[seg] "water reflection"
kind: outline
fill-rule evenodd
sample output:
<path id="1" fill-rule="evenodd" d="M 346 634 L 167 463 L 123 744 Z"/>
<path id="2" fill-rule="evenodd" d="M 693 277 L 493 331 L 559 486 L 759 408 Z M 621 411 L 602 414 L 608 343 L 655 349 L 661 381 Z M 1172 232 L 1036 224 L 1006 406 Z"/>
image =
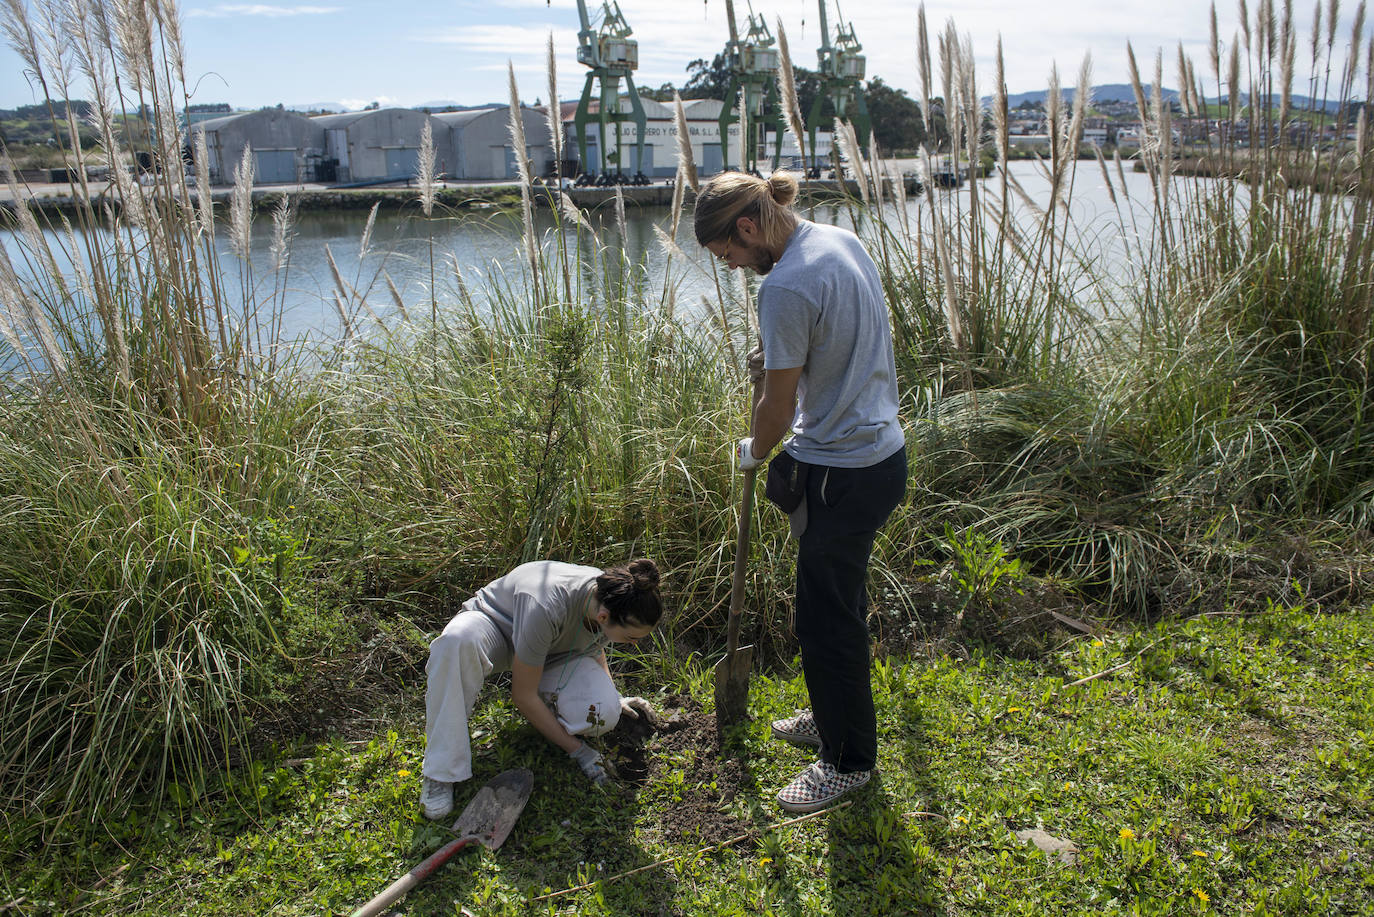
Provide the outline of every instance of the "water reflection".
<path id="1" fill-rule="evenodd" d="M 518 213 L 468 209 L 422 218 L 417 207 L 377 214 L 366 252 L 360 247 L 368 214 L 366 210 L 309 211 L 296 214 L 288 261 L 274 269 L 271 215 L 258 214 L 247 265 L 231 252 L 225 231 L 217 235 L 218 254 L 232 292 L 247 278 L 255 303 L 270 303 L 280 314 L 282 336 L 288 339 L 332 337 L 340 332 L 342 311 L 351 319 L 397 321 L 402 307 L 416 319 L 426 318 L 431 308 L 447 311 L 464 303 L 524 299 L 530 273 Z M 535 211 L 535 225 L 560 292 L 564 283 L 557 243 L 562 233 L 569 250 L 569 280 L 575 296 L 600 308 L 613 308 L 625 289 L 630 303 L 661 308 L 671 305 L 680 316 L 718 316 L 722 294 L 727 303 L 738 303 L 749 279 L 740 272 L 724 272 L 696 245 L 689 210 L 683 214 L 671 247 L 662 241 L 671 228 L 669 208 L 627 205 L 623 233 L 611 198 L 586 213 L 590 230 L 578 231 L 544 207 Z M 1116 176 L 1115 200 L 1095 162 L 1081 162 L 1061 221 L 1079 248 L 1109 266 L 1125 261 L 1137 225 L 1149 232 L 1150 220 L 1130 217 L 1151 200 L 1148 175 L 1126 171 Z M 1050 182 L 1039 163 L 1012 163 L 1012 172 L 1023 192 L 1013 195 L 1012 218 L 1025 232 L 1037 229 L 1050 194 Z M 931 223 L 927 198 L 910 198 L 903 216 L 892 201 L 884 203 L 885 218 L 921 234 Z M 836 205 L 803 208 L 809 219 L 852 227 L 859 209 Z M 967 209 L 967 192 L 937 192 L 944 207 Z M 14 233 L 3 232 L 0 243 L 15 256 L 19 247 Z M 995 178 L 982 185 L 982 193 L 995 198 L 1000 184 Z M 64 239 L 52 233 L 50 243 L 65 248 Z"/>

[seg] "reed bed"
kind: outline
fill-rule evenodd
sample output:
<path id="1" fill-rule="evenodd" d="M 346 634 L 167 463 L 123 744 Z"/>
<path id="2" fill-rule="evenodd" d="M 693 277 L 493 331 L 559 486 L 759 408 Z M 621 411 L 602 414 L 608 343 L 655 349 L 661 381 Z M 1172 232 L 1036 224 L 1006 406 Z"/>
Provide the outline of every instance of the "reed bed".
<path id="1" fill-rule="evenodd" d="M 432 256 L 424 300 L 409 301 L 384 275 L 333 276 L 345 334 L 316 353 L 280 338 L 280 295 L 290 269 L 291 203 L 272 214 L 273 275 L 214 255 L 219 232 L 246 254 L 256 225 L 247 155 L 229 208 L 215 214 L 202 171 L 194 194 L 180 177 L 184 58 L 175 6 L 53 0 L 32 13 L 18 1 L 5 7 L 5 32 L 52 99 L 65 98 L 78 73 L 93 85 L 104 159 L 118 167 L 125 108 L 146 119 L 164 167 L 147 186 L 117 167 L 118 193 L 105 200 L 79 185 L 77 219 L 55 226 L 21 204 L 11 217 L 23 263 L 0 262 L 4 419 L 0 424 L 0 664 L 0 761 L 6 816 L 106 824 L 138 805 L 203 794 L 216 767 L 251 754 L 250 720 L 322 667 L 353 665 L 379 597 L 430 629 L 472 587 L 523 559 L 550 557 L 600 563 L 651 553 L 668 568 L 675 610 L 661 652 L 714 651 L 725 609 L 738 492 L 729 445 L 747 426 L 742 358 L 756 336 L 750 278 L 720 276 L 714 260 L 674 243 L 696 169 L 682 150 L 673 209 L 659 235 L 671 267 L 661 284 L 625 256 L 625 202 L 617 196 L 603 221 L 560 198 L 552 231 L 538 235 L 529 211 L 539 188 L 522 160 L 522 248 L 488 292 L 472 292 L 463 267 Z M 1233 42 L 1212 37 L 1210 89 L 1182 56 L 1183 112 L 1202 112 L 1207 94 L 1229 96 L 1224 123 L 1273 132 L 1274 149 L 1253 150 L 1248 180 L 1181 180 L 1174 174 L 1173 113 L 1163 102 L 1163 57 L 1149 86 L 1135 76 L 1151 195 L 1132 199 L 1119 157 L 1079 158 L 1093 69 L 1084 61 L 1070 106 L 1051 75 L 1048 199 L 1033 199 L 1010 170 L 1000 46 L 988 124 L 970 42 L 951 23 L 931 42 L 922 7 L 917 18 L 922 109 L 949 125 L 949 146 L 924 151 L 927 184 L 938 160 L 965 164 L 966 189 L 909 202 L 880 155 L 867 162 L 849 124 L 838 127 L 864 191 L 843 204 L 879 263 L 890 304 L 912 463 L 910 493 L 876 547 L 874 613 L 916 621 L 925 613 L 906 588 L 949 557 L 948 532 L 970 532 L 1113 615 L 1175 611 L 1231 598 L 1256 578 L 1281 585 L 1342 562 L 1353 586 L 1374 500 L 1368 367 L 1374 250 L 1369 231 L 1369 121 L 1360 113 L 1356 150 L 1295 149 L 1289 133 L 1297 29 L 1263 5 Z M 758 527 L 751 569 L 755 640 L 772 656 L 791 654 L 786 615 L 794 554 L 775 519 Z M 1073 188 L 1090 177 L 1110 188 L 1124 257 L 1107 263 L 1071 232 Z M 1312 71 L 1334 73 L 1332 98 L 1353 99 L 1368 47 L 1360 15 L 1342 61 L 1330 14 L 1311 45 Z M 676 301 L 682 271 L 712 275 L 718 295 L 694 312 Z M 1361 179 L 1343 196 L 1295 180 L 1294 163 L 1311 174 L 1353 168 Z M 423 219 L 444 219 L 423 167 L 419 203 Z M 1221 162 L 1237 154 L 1220 128 L 1200 143 Z M 370 302 L 385 285 L 397 317 L 382 322 Z M 986 180 L 974 165 L 986 149 L 1003 164 Z M 808 130 L 791 103 L 788 127 L 802 139 Z"/>

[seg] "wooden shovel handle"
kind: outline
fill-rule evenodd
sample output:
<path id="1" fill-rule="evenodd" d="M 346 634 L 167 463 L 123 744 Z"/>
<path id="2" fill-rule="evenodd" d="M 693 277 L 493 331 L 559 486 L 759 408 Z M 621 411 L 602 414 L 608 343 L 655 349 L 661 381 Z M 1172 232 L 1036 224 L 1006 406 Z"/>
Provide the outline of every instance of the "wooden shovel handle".
<path id="1" fill-rule="evenodd" d="M 755 485 L 756 467 L 744 470 L 743 487 L 738 525 L 737 540 L 732 576 L 732 584 L 727 633 L 727 659 L 733 658 L 738 647 L 744 597 L 746 567 L 750 538 L 750 530 L 752 518 L 752 504 Z M 754 383 L 751 394 L 751 430 L 752 426 L 752 412 L 756 409 L 763 384 L 759 381 Z"/>
<path id="2" fill-rule="evenodd" d="M 750 468 L 744 472 L 744 476 L 735 556 L 732 577 L 732 585 L 727 634 L 727 657 L 732 659 L 738 646 L 744 598 L 746 566 L 749 548 L 753 492 L 754 494 L 756 469 Z"/>
<path id="3" fill-rule="evenodd" d="M 461 849 L 477 842 L 477 838 L 470 836 L 464 836 L 451 841 L 354 912 L 351 917 L 375 917 L 426 879 Z"/>

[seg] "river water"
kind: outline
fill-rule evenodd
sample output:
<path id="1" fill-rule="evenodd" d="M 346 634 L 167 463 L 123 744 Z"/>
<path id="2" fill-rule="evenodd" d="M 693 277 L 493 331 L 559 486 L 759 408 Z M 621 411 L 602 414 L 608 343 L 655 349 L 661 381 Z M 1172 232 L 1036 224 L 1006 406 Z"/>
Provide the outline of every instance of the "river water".
<path id="1" fill-rule="evenodd" d="M 271 216 L 261 213 L 255 218 L 248 270 L 229 249 L 225 232 L 219 232 L 218 245 L 231 290 L 241 287 L 237 280 L 246 275 L 257 288 L 256 302 L 271 301 L 281 312 L 283 338 L 320 340 L 338 335 L 342 324 L 330 254 L 348 289 L 343 310 L 355 318 L 369 310 L 385 323 L 400 318 L 388 280 L 394 285 L 406 310 L 416 318 L 426 317 L 431 306 L 431 262 L 435 278 L 433 298 L 441 311 L 459 303 L 464 285 L 480 304 L 491 293 L 519 289 L 524 282 L 522 234 L 519 214 L 485 211 L 439 214 L 426 220 L 416 208 L 377 215 L 367 252 L 359 250 L 368 214 L 357 211 L 309 211 L 296 214 L 285 271 L 273 267 Z M 694 243 L 690 210 L 683 214 L 676 238 L 681 253 L 670 253 L 655 230 L 668 231 L 669 209 L 628 206 L 623 237 L 610 199 L 587 214 L 595 235 L 581 233 L 582 288 L 589 297 L 604 283 L 589 274 L 620 271 L 619 252 L 639 271 L 646 302 L 660 303 L 666 283 L 673 288 L 680 315 L 704 310 L 703 297 L 715 303 L 717 275 L 706 252 Z M 1122 220 L 1097 163 L 1081 161 L 1068 206 L 1073 243 L 1107 265 L 1123 260 L 1122 230 L 1130 233 L 1130 220 Z M 1042 206 L 1048 201 L 1051 186 L 1038 163 L 1017 161 L 1010 167 L 1029 199 Z M 1129 170 L 1124 171 L 1125 197 L 1117 179 L 1116 196 L 1142 206 L 1150 199 L 1149 178 Z M 810 219 L 854 227 L 850 208 L 834 205 L 805 210 Z M 554 245 L 556 220 L 548 209 L 536 210 L 536 232 L 546 246 Z M 1038 221 L 1034 209 L 1015 196 L 1012 211 L 1021 225 L 1029 227 Z M 913 227 L 919 210 L 924 225 L 931 222 L 925 197 L 911 197 L 906 205 Z M 14 232 L 0 232 L 0 241 L 18 265 L 21 242 Z M 900 220 L 893 204 L 887 204 L 886 219 Z M 968 192 L 934 191 L 950 207 L 948 196 Z M 989 194 L 997 190 L 995 178 L 981 185 Z M 61 245 L 61 236 L 52 233 L 49 241 Z"/>

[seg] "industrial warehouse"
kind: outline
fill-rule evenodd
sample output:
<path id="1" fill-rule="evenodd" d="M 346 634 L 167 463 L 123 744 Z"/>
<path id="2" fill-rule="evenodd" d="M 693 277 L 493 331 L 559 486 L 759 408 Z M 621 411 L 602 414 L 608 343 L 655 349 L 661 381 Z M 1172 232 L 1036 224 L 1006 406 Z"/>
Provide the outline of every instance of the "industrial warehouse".
<path id="1" fill-rule="evenodd" d="M 508 105 L 436 113 L 398 108 L 309 116 L 276 108 L 235 114 L 191 124 L 188 156 L 204 141 L 211 183 L 231 184 L 245 151 L 250 149 L 256 184 L 319 182 L 353 186 L 407 180 L 415 175 L 425 126 L 430 127 L 437 178 L 461 181 L 505 181 L 518 173 Z M 599 27 L 594 28 L 585 0 L 579 0 L 578 60 L 589 68 L 579 100 L 558 105 L 563 162 L 557 162 L 546 109 L 521 107 L 526 157 L 538 176 L 575 178 L 578 185 L 646 184 L 674 174 L 681 150 L 673 107 L 639 95 L 631 75 L 638 65 L 638 45 L 617 4 L 605 3 Z M 723 53 L 732 76 L 726 102 L 708 99 L 683 102 L 688 140 L 698 171 L 707 175 L 733 168 L 817 168 L 830 157 L 830 133 L 818 131 L 820 96 L 810 114 L 805 162 L 798 138 L 786 134 L 778 82 L 779 57 L 765 21 L 751 13 L 743 39 L 737 29 L 732 3 L 726 2 L 730 38 Z M 820 2 L 823 44 L 818 51 L 823 92 L 838 117 L 852 121 L 863 144 L 868 140 L 868 117 L 861 88 L 866 63 L 852 29 L 841 22 L 831 43 L 825 1 Z"/>
<path id="2" fill-rule="evenodd" d="M 396 108 L 312 116 L 276 109 L 239 113 L 192 124 L 190 149 L 197 147 L 196 134 L 204 133 L 211 183 L 230 184 L 246 147 L 251 150 L 256 184 L 323 183 L 354 184 L 403 181 L 415 176 L 423 126 L 431 125 L 437 176 L 456 181 L 505 181 L 518 175 L 507 106 L 435 113 Z M 673 176 L 680 146 L 672 106 L 641 98 L 645 118 L 643 159 L 637 157 L 634 125 L 614 124 L 606 135 L 606 151 L 612 163 L 625 160 L 628 172 L 659 179 Z M 739 124 L 728 125 L 724 148 L 720 141 L 720 117 L 725 105 L 716 99 L 683 102 L 689 138 L 698 170 L 707 175 L 722 171 L 729 151 L 739 148 Z M 545 109 L 521 107 L 527 157 L 537 175 L 558 175 Z M 572 177 L 580 173 L 574 102 L 561 105 L 565 162 L 561 175 Z M 800 154 L 794 138 L 787 134 L 782 145 L 783 165 L 800 166 Z M 601 134 L 592 125 L 585 134 L 591 162 L 601 159 Z M 829 158 L 830 133 L 817 133 L 817 153 L 823 158 Z M 768 150 L 776 147 L 776 131 L 769 130 L 762 141 Z"/>

